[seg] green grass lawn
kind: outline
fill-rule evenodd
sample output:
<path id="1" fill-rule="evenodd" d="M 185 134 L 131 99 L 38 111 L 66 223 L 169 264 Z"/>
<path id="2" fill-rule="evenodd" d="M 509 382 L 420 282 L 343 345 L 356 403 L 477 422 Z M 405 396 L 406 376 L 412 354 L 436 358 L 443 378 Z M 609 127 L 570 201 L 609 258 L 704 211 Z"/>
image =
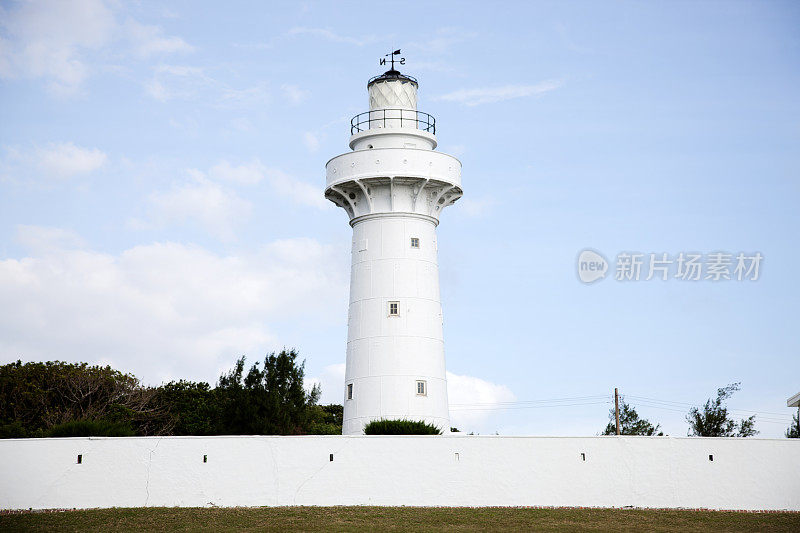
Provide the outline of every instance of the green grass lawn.
<path id="1" fill-rule="evenodd" d="M 262 507 L 258 508 L 142 508 L 52 512 L 0 513 L 0 531 L 129 531 L 133 532 L 158 531 L 240 530 L 251 531 L 350 531 L 385 530 L 408 531 L 583 531 L 690 532 L 697 531 L 800 532 L 800 513 L 756 513 L 668 510 L 560 509 L 502 508 L 343 507 Z"/>

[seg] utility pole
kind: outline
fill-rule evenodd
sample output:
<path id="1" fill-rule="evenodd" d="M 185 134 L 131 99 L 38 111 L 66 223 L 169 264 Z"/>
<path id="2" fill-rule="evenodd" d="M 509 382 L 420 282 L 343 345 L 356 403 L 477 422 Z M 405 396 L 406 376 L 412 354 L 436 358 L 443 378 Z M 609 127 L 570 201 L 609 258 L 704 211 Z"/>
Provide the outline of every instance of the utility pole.
<path id="1" fill-rule="evenodd" d="M 620 431 L 619 408 L 619 399 L 618 388 L 615 388 L 614 394 L 615 400 L 615 408 L 616 430 L 616 435 L 620 435 Z"/>

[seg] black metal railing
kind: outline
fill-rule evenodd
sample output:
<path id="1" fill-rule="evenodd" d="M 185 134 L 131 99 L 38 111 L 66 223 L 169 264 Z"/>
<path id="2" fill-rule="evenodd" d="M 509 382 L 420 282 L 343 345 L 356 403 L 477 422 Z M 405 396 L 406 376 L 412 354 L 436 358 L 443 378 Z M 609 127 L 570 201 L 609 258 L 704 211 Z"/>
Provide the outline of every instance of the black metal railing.
<path id="1" fill-rule="evenodd" d="M 359 132 L 377 128 L 406 127 L 411 127 L 434 134 L 436 133 L 435 118 L 429 114 L 415 110 L 403 109 L 398 108 L 396 109 L 381 109 L 360 113 L 351 119 L 351 135 Z"/>

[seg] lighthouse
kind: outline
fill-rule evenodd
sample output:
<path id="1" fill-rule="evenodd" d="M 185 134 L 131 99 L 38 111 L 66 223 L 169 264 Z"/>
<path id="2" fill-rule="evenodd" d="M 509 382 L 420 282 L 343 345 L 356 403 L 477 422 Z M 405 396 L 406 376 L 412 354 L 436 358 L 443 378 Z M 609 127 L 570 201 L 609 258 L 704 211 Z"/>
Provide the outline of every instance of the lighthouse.
<path id="1" fill-rule="evenodd" d="M 352 253 L 344 393 L 343 434 L 362 434 L 365 425 L 374 419 L 393 419 L 423 420 L 446 432 L 450 431 L 443 333 L 443 320 L 439 283 L 437 228 L 442 211 L 461 197 L 461 163 L 454 157 L 437 151 L 436 124 L 434 117 L 417 109 L 419 83 L 415 78 L 395 70 L 393 61 L 390 70 L 367 81 L 369 110 L 351 119 L 350 151 L 332 158 L 326 165 L 326 198 L 346 211 L 352 230 Z"/>

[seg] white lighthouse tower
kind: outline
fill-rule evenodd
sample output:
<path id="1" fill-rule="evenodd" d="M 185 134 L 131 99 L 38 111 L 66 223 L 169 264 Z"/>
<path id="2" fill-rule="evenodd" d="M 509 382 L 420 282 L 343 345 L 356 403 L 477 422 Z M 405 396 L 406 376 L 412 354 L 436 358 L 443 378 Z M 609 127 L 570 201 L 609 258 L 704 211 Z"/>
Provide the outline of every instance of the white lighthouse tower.
<path id="1" fill-rule="evenodd" d="M 368 81 L 369 111 L 355 116 L 351 122 L 350 152 L 335 157 L 326 164 L 327 184 L 324 196 L 346 211 L 353 229 L 352 256 L 344 403 L 343 434 L 361 434 L 366 423 L 379 419 L 422 420 L 450 432 L 439 282 L 436 229 L 441 211 L 461 197 L 461 164 L 456 158 L 436 151 L 436 125 L 433 116 L 417 110 L 417 80 L 392 69 Z"/>

